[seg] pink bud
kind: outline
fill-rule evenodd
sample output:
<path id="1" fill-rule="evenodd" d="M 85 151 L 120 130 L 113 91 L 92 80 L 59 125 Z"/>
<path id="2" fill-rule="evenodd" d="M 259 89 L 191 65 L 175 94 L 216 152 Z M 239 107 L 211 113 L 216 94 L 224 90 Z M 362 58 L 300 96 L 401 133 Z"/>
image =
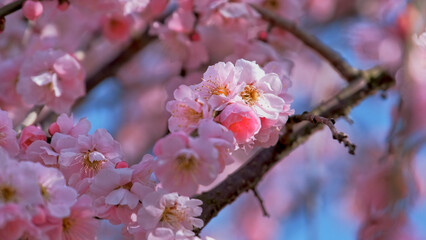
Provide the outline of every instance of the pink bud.
<path id="1" fill-rule="evenodd" d="M 59 0 L 59 3 L 57 7 L 60 11 L 66 11 L 68 8 L 70 4 L 68 0 Z"/>
<path id="2" fill-rule="evenodd" d="M 129 36 L 131 28 L 131 19 L 127 17 L 124 17 L 119 16 L 115 17 L 112 17 L 105 20 L 104 19 L 103 28 L 103 32 L 104 34 L 109 40 L 114 41 L 119 41 L 124 40 Z"/>
<path id="3" fill-rule="evenodd" d="M 122 162 L 118 162 L 115 167 L 116 169 L 123 168 L 128 168 L 128 163 L 124 161 L 120 161 Z"/>
<path id="4" fill-rule="evenodd" d="M 196 42 L 200 41 L 201 37 L 200 36 L 197 32 L 194 32 L 190 34 L 190 37 L 191 41 Z"/>
<path id="5" fill-rule="evenodd" d="M 265 31 L 262 31 L 258 33 L 258 36 L 259 40 L 263 41 L 267 41 L 268 35 L 269 34 Z"/>
<path id="6" fill-rule="evenodd" d="M 37 140 L 41 140 L 45 141 L 48 139 L 47 138 L 44 132 L 39 128 L 35 126 L 31 125 L 26 127 L 22 130 L 21 135 L 19 140 L 19 144 L 22 149 L 26 150 L 33 142 Z"/>
<path id="7" fill-rule="evenodd" d="M 25 17 L 30 20 L 36 20 L 43 12 L 43 6 L 41 2 L 39 1 L 27 0 L 23 5 L 22 10 Z"/>
<path id="8" fill-rule="evenodd" d="M 36 209 L 36 213 L 32 218 L 32 222 L 37 225 L 38 225 L 42 224 L 46 222 L 46 214 L 44 210 L 39 207 Z"/>
<path id="9" fill-rule="evenodd" d="M 56 123 L 58 122 L 55 122 L 53 123 L 49 126 L 48 131 L 51 136 L 53 136 L 55 133 L 60 131 L 60 128 L 58 124 Z"/>
<path id="10" fill-rule="evenodd" d="M 244 104 L 237 103 L 233 103 L 224 108 L 224 110 L 214 119 L 233 132 L 235 139 L 238 144 L 246 143 L 253 139 L 254 135 L 258 133 L 261 127 L 261 123 L 260 119 L 252 109 L 248 106 Z"/>

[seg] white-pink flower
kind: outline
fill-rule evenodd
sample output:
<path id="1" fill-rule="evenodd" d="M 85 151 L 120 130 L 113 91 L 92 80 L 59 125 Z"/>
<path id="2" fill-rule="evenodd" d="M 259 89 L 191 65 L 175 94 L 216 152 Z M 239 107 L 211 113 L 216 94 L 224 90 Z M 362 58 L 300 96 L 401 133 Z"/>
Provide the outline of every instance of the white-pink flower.
<path id="1" fill-rule="evenodd" d="M 17 155 L 19 151 L 18 141 L 17 140 L 16 136 L 16 132 L 13 128 L 12 120 L 9 117 L 7 112 L 3 111 L 0 108 L 0 148 L 2 148 L 6 151 L 7 151 L 9 155 L 13 157 Z"/>
<path id="2" fill-rule="evenodd" d="M 20 204 L 22 206 L 27 206 L 39 204 L 43 204 L 43 199 L 41 194 L 40 187 L 37 180 L 37 176 L 36 172 L 32 169 L 24 166 L 21 162 L 18 162 L 12 159 L 7 160 L 9 156 L 4 156 L 5 153 L 1 152 L 0 157 L 3 160 L 0 162 L 0 166 L 2 170 L 2 174 L 0 174 L 0 206 L 5 204 L 14 203 Z"/>
<path id="3" fill-rule="evenodd" d="M 209 109 L 207 104 L 199 101 L 197 94 L 189 87 L 185 85 L 182 85 L 174 91 L 174 96 L 176 100 L 169 101 L 166 107 L 167 111 L 171 113 L 171 116 L 168 121 L 168 127 L 171 132 L 181 131 L 185 132 L 189 134 L 193 131 L 198 127 L 200 121 L 204 118 L 212 118 L 211 114 L 209 114 Z"/>
<path id="4" fill-rule="evenodd" d="M 71 148 L 63 149 L 60 154 L 59 159 L 59 164 L 64 167 L 71 167 L 77 165 L 83 176 L 87 177 L 92 176 L 106 165 L 107 165 L 114 169 L 116 163 L 120 161 L 122 156 L 120 144 L 114 140 L 110 134 L 104 129 L 97 129 L 93 135 L 86 136 L 82 135 L 78 136 L 76 146 Z"/>
<path id="5" fill-rule="evenodd" d="M 46 167 L 38 163 L 35 163 L 26 161 L 19 163 L 24 167 L 30 169 L 35 172 L 37 178 L 37 182 L 43 199 L 43 204 L 49 214 L 54 217 L 60 218 L 65 217 L 70 215 L 70 209 L 76 201 L 77 196 L 77 192 L 72 188 L 66 185 L 65 179 L 62 173 L 58 169 L 54 168 Z"/>
<path id="6" fill-rule="evenodd" d="M 252 108 L 259 117 L 264 117 L 270 119 L 277 119 L 284 106 L 285 100 L 278 96 L 282 91 L 282 84 L 279 76 L 275 73 L 270 73 L 266 74 L 262 68 L 254 62 L 251 62 L 240 58 L 236 63 L 235 67 L 241 67 L 242 70 L 240 78 L 240 82 L 245 83 L 244 89 L 239 93 L 238 99 Z"/>
<path id="7" fill-rule="evenodd" d="M 56 133 L 61 133 L 75 137 L 77 137 L 80 135 L 88 135 L 89 129 L 90 131 L 91 126 L 90 122 L 85 118 L 80 119 L 78 123 L 74 125 L 74 119 L 72 114 L 69 116 L 63 113 L 57 118 L 56 122 L 52 123 L 49 127 L 49 132 L 52 136 Z"/>
<path id="8" fill-rule="evenodd" d="M 39 230 L 31 222 L 30 216 L 24 207 L 18 204 L 8 204 L 4 205 L 0 204 L 0 239 L 5 240 L 14 240 L 19 239 L 25 235 L 23 234 L 31 234 L 32 236 L 36 236 L 39 234 Z"/>
<path id="9" fill-rule="evenodd" d="M 75 100 L 85 94 L 85 84 L 84 86 L 85 71 L 77 60 L 69 54 L 60 50 L 49 49 L 49 50 L 35 52 L 32 56 L 25 60 L 21 69 L 17 89 L 18 93 L 22 96 L 24 101 L 29 104 L 41 105 L 45 104 L 50 107 L 56 112 L 60 113 L 69 111 Z"/>
<path id="10" fill-rule="evenodd" d="M 155 174 L 165 189 L 171 191 L 176 191 L 180 194 L 188 196 L 197 192 L 198 184 L 205 185 L 212 183 L 219 173 L 220 167 L 218 159 L 219 155 L 218 151 L 212 143 L 199 138 L 191 138 L 186 134 L 182 132 L 172 133 L 158 141 L 154 147 L 154 153 L 157 157 L 156 165 L 154 169 Z"/>
<path id="11" fill-rule="evenodd" d="M 152 165 L 153 157 L 150 155 L 146 155 L 140 163 L 135 165 L 130 168 L 125 167 L 121 168 L 103 169 L 95 176 L 91 185 L 89 194 L 91 195 L 94 200 L 94 204 L 98 216 L 109 219 L 113 223 L 123 223 L 127 225 L 131 223 L 131 216 L 132 212 L 137 211 L 140 203 L 144 197 L 155 190 L 155 183 L 150 178 L 152 171 Z"/>
<path id="12" fill-rule="evenodd" d="M 92 207 L 92 199 L 85 195 L 83 195 L 78 198 L 76 203 L 72 206 L 70 215 L 62 219 L 60 226 L 62 230 L 61 233 L 61 239 L 66 240 L 73 240 L 96 239 L 96 234 L 99 227 L 99 220 L 95 219 L 95 215 L 94 211 Z"/>
<path id="13" fill-rule="evenodd" d="M 63 149 L 71 148 L 75 146 L 77 142 L 77 138 L 75 138 L 69 135 L 58 133 L 53 136 L 50 144 L 43 140 L 37 140 L 32 143 L 26 150 L 24 155 L 21 160 L 39 162 L 47 166 L 52 166 L 57 167 L 59 158 L 60 152 Z"/>
<path id="14" fill-rule="evenodd" d="M 223 63 L 225 62 L 220 62 L 212 66 L 209 66 L 207 70 L 203 75 L 203 81 L 199 84 L 192 87 L 199 92 L 199 95 L 215 110 L 220 110 L 241 92 L 244 86 L 243 84 L 238 82 L 241 72 L 241 68 L 236 68 L 231 62 Z"/>
<path id="15" fill-rule="evenodd" d="M 204 140 L 212 143 L 219 153 L 218 162 L 219 160 L 220 167 L 219 171 L 221 172 L 224 170 L 225 166 L 230 164 L 234 162 L 234 160 L 231 156 L 232 151 L 235 150 L 235 139 L 233 133 L 225 127 L 212 120 L 203 119 L 200 123 L 198 130 L 199 137 Z"/>
<path id="16" fill-rule="evenodd" d="M 200 206 L 203 202 L 198 199 L 191 199 L 188 197 L 180 196 L 176 193 L 171 193 L 153 192 L 145 197 L 142 202 L 143 207 L 138 211 L 138 221 L 142 229 L 151 232 L 151 234 L 158 235 L 158 228 L 167 228 L 171 230 L 175 233 L 179 231 L 191 231 L 195 227 L 199 228 L 203 226 L 203 220 L 196 218 L 196 217 L 201 215 L 202 209 Z"/>

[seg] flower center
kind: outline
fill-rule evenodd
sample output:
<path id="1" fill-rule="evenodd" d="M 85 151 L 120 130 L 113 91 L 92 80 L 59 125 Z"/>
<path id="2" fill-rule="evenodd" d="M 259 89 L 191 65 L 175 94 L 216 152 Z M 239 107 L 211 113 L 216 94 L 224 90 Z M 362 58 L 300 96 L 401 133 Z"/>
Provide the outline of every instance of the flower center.
<path id="1" fill-rule="evenodd" d="M 185 219 L 183 212 L 179 211 L 177 207 L 177 206 L 176 202 L 173 206 L 166 206 L 162 214 L 160 221 L 161 222 L 167 223 L 176 228 L 179 228 L 180 223 Z"/>
<path id="2" fill-rule="evenodd" d="M 12 187 L 8 185 L 2 185 L 4 186 L 0 186 L 0 197 L 1 199 L 4 203 L 11 202 L 16 200 L 16 190 Z"/>
<path id="3" fill-rule="evenodd" d="M 40 185 L 40 191 L 42 196 L 44 200 L 48 201 L 50 199 L 50 195 L 47 189 L 47 188 L 42 185 Z"/>
<path id="4" fill-rule="evenodd" d="M 103 154 L 99 152 L 95 151 L 90 151 L 85 154 L 84 154 L 82 162 L 83 167 L 87 173 L 87 171 L 91 171 L 98 172 L 102 167 L 103 163 L 107 161 L 107 160 Z"/>
<path id="5" fill-rule="evenodd" d="M 226 85 L 224 86 L 219 86 L 212 90 L 211 93 L 213 95 L 222 95 L 227 96 L 229 95 L 229 91 Z"/>
<path id="6" fill-rule="evenodd" d="M 122 186 L 122 188 L 127 190 L 130 191 L 133 185 L 133 183 L 131 182 L 128 183 Z"/>
<path id="7" fill-rule="evenodd" d="M 246 85 L 244 89 L 245 90 L 241 92 L 240 95 L 245 103 L 250 106 L 252 106 L 256 103 L 260 96 L 260 94 L 256 87 L 252 85 Z"/>
<path id="8" fill-rule="evenodd" d="M 276 10 L 278 9 L 280 5 L 279 0 L 265 0 L 264 4 L 263 5 L 267 8 L 271 9 L 272 10 Z"/>
<path id="9" fill-rule="evenodd" d="M 62 225 L 63 232 L 67 232 L 71 229 L 75 222 L 75 220 L 70 218 L 71 217 L 65 217 L 67 218 L 63 218 Z"/>
<path id="10" fill-rule="evenodd" d="M 197 164 L 197 158 L 192 154 L 187 153 L 183 153 L 183 154 L 178 155 L 177 159 L 176 157 L 177 163 L 177 168 L 182 171 L 189 171 L 195 168 Z"/>
<path id="11" fill-rule="evenodd" d="M 191 108 L 186 105 L 182 105 L 180 106 L 185 114 L 186 117 L 188 121 L 192 123 L 196 123 L 201 119 L 203 118 L 203 112 L 198 112 L 195 110 Z"/>

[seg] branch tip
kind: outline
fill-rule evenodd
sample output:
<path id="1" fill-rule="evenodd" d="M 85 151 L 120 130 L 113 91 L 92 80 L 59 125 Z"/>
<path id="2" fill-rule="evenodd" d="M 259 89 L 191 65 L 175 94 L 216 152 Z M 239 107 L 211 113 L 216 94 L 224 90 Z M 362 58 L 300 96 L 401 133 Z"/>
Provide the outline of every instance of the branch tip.
<path id="1" fill-rule="evenodd" d="M 251 189 L 254 194 L 254 195 L 257 199 L 260 205 L 264 216 L 266 217 L 270 217 L 270 215 L 267 211 L 264 205 L 263 199 L 261 197 L 257 191 L 256 188 L 253 188 Z"/>

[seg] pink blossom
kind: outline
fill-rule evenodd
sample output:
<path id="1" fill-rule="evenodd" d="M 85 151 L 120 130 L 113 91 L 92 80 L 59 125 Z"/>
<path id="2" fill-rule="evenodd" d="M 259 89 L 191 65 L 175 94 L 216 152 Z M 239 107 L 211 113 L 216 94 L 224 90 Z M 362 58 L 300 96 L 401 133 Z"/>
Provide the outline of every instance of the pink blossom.
<path id="1" fill-rule="evenodd" d="M 161 227 L 157 228 L 152 231 L 148 232 L 146 239 L 149 240 L 189 240 L 196 239 L 195 235 L 192 231 L 184 229 L 183 230 L 179 230 L 176 232 L 169 228 L 164 227 Z"/>
<path id="2" fill-rule="evenodd" d="M 38 229 L 31 223 L 29 214 L 25 211 L 23 207 L 17 204 L 11 204 L 1 205 L 0 203 L 0 239 L 5 240 L 14 240 L 19 239 L 25 235 L 23 234 L 30 234 L 34 236 L 38 235 Z"/>
<path id="3" fill-rule="evenodd" d="M 171 18 L 168 19 L 167 23 L 167 27 L 172 30 L 176 32 L 187 33 L 191 33 L 193 30 L 195 22 L 195 17 L 192 11 L 187 11 L 181 8 L 180 8 L 172 14 Z"/>
<path id="4" fill-rule="evenodd" d="M 200 138 L 191 138 L 182 132 L 172 133 L 158 141 L 154 147 L 154 153 L 158 157 L 154 168 L 154 172 L 156 176 L 160 181 L 165 189 L 172 191 L 176 191 L 181 194 L 189 196 L 190 195 L 196 193 L 199 184 L 203 185 L 207 185 L 214 181 L 218 174 L 220 167 L 218 159 L 219 155 L 218 151 L 211 142 L 207 142 Z"/>
<path id="5" fill-rule="evenodd" d="M 76 99 L 84 95 L 85 91 L 84 79 L 85 77 L 85 72 L 78 61 L 70 55 L 62 51 L 50 49 L 48 50 L 35 52 L 32 56 L 25 60 L 21 69 L 19 80 L 17 86 L 17 91 L 23 98 L 23 100 L 29 104 L 45 104 L 50 107 L 57 113 L 68 112 Z"/>
<path id="6" fill-rule="evenodd" d="M 260 119 L 252 109 L 248 106 L 244 104 L 238 103 L 234 103 L 229 105 L 214 119 L 220 123 L 228 129 L 233 132 L 235 139 L 238 144 L 244 144 L 249 143 L 254 140 L 254 136 L 258 133 L 261 127 L 261 123 Z"/>
<path id="7" fill-rule="evenodd" d="M 154 191 L 155 187 L 155 183 L 150 178 L 152 171 L 152 156 L 146 155 L 140 163 L 128 168 L 103 169 L 96 175 L 90 187 L 90 195 L 93 196 L 95 206 L 96 206 L 98 216 L 108 218 L 113 223 L 120 223 L 131 224 L 131 219 L 130 215 L 138 206 L 140 201 L 148 194 Z"/>
<path id="8" fill-rule="evenodd" d="M 21 163 L 14 160 L 0 162 L 2 168 L 3 170 L 1 175 L 0 173 L 0 206 L 4 204 L 13 203 L 17 203 L 23 206 L 29 206 L 35 204 L 42 204 L 43 202 L 39 184 L 38 184 L 36 172 L 33 169 L 26 167 Z M 2 160 L 5 159 L 4 156 L 1 156 Z"/>
<path id="9" fill-rule="evenodd" d="M 36 20 L 43 12 L 43 6 L 41 2 L 36 0 L 28 0 L 26 1 L 25 1 L 22 7 L 22 11 L 24 16 L 30 20 Z"/>
<path id="10" fill-rule="evenodd" d="M 132 209 L 136 207 L 139 202 L 139 192 L 134 190 L 140 190 L 133 184 L 132 179 L 133 169 L 127 168 L 121 168 L 119 169 L 104 169 L 99 172 L 95 177 L 90 187 L 90 192 L 93 196 L 96 202 L 100 197 L 103 205 L 107 204 L 109 208 L 118 205 L 125 205 Z M 143 190 L 141 193 L 144 194 Z"/>
<path id="11" fill-rule="evenodd" d="M 58 169 L 54 168 L 50 168 L 43 166 L 38 163 L 33 163 L 28 161 L 26 162 L 22 162 L 23 167 L 33 170 L 37 176 L 37 182 L 39 186 L 40 191 L 44 201 L 44 205 L 50 215 L 54 217 L 60 218 L 65 217 L 69 215 L 71 206 L 76 202 L 77 192 L 72 188 L 67 186 L 63 175 Z"/>
<path id="12" fill-rule="evenodd" d="M 87 181 L 91 178 L 103 168 L 114 168 L 116 164 L 121 161 L 122 156 L 120 144 L 114 140 L 110 134 L 104 129 L 97 129 L 93 135 L 89 136 L 82 135 L 78 136 L 76 145 L 70 148 L 66 148 L 61 150 L 58 163 L 65 176 L 68 180 L 70 185 L 76 188 L 79 193 L 83 192 L 87 190 L 89 182 Z"/>
<path id="13" fill-rule="evenodd" d="M 13 58 L 11 59 L 2 59 L 0 63 L 0 79 L 2 79 L 0 82 L 0 103 L 1 103 L 13 106 L 22 106 L 23 102 L 21 96 L 17 93 L 16 86 L 16 80 L 19 76 L 19 71 L 22 64 L 22 58 Z"/>
<path id="14" fill-rule="evenodd" d="M 243 91 L 239 94 L 239 99 L 252 108 L 259 117 L 264 117 L 270 119 L 277 119 L 284 106 L 285 101 L 277 95 L 282 92 L 282 84 L 278 75 L 274 73 L 265 74 L 264 70 L 259 67 L 255 62 L 251 62 L 243 59 L 241 59 L 236 62 L 236 67 L 241 67 L 242 69 L 240 81 L 244 82 L 246 84 Z"/>
<path id="15" fill-rule="evenodd" d="M 16 136 L 16 132 L 13 128 L 12 122 L 8 115 L 8 113 L 0 109 L 0 148 L 2 148 L 6 151 L 7 151 L 9 155 L 13 157 L 17 155 L 19 151 L 19 148 Z"/>
<path id="16" fill-rule="evenodd" d="M 198 133 L 201 138 L 207 141 L 210 141 L 219 152 L 219 156 L 218 160 L 220 165 L 220 173 L 224 170 L 225 166 L 233 163 L 234 159 L 231 157 L 231 153 L 235 148 L 235 139 L 233 133 L 225 127 L 211 120 L 202 120 L 198 129 Z"/>
<path id="17" fill-rule="evenodd" d="M 198 68 L 203 63 L 207 62 L 208 58 L 208 54 L 207 50 L 202 41 L 191 39 L 191 34 L 185 34 L 180 32 L 176 32 L 161 24 L 157 22 L 155 22 L 151 31 L 154 35 L 155 34 L 159 35 L 160 40 L 162 40 L 166 48 L 173 51 L 176 54 L 172 57 L 181 62 L 183 67 L 190 70 Z M 202 38 L 202 36 L 199 37 Z"/>
<path id="18" fill-rule="evenodd" d="M 38 140 L 32 143 L 27 149 L 25 153 L 25 157 L 23 157 L 23 160 L 37 162 L 39 162 L 47 166 L 58 166 L 58 160 L 61 150 L 64 149 L 74 147 L 77 141 L 77 139 L 71 136 L 58 133 L 53 136 L 50 144 L 43 140 Z"/>
<path id="19" fill-rule="evenodd" d="M 203 221 L 195 217 L 201 215 L 202 209 L 198 206 L 202 204 L 202 201 L 197 199 L 191 199 L 188 197 L 180 196 L 176 193 L 169 193 L 153 192 L 145 197 L 142 203 L 143 207 L 138 211 L 138 222 L 142 228 L 148 231 L 153 231 L 155 235 L 159 234 L 158 230 L 156 231 L 159 227 L 171 229 L 175 233 L 181 230 L 187 230 L 191 231 L 195 227 L 199 228 L 203 226 Z"/>
<path id="20" fill-rule="evenodd" d="M 96 239 L 96 234 L 99 227 L 99 220 L 95 219 L 95 215 L 92 206 L 92 200 L 85 195 L 78 198 L 76 203 L 72 206 L 70 215 L 62 219 L 62 240 L 73 240 Z"/>
<path id="21" fill-rule="evenodd" d="M 220 110 L 233 99 L 237 95 L 242 91 L 244 86 L 238 82 L 241 71 L 241 68 L 235 68 L 231 62 L 224 63 L 220 62 L 212 66 L 209 66 L 207 70 L 203 75 L 203 81 L 199 84 L 193 87 L 200 95 L 212 108 Z"/>
<path id="22" fill-rule="evenodd" d="M 174 91 L 174 96 L 176 100 L 169 101 L 166 107 L 167 111 L 171 113 L 171 116 L 168 121 L 169 130 L 172 132 L 181 131 L 185 132 L 189 134 L 198 127 L 200 121 L 204 118 L 209 118 L 209 113 L 208 104 L 198 101 L 198 94 L 189 87 L 185 85 L 182 85 Z M 212 116 L 210 113 L 210 119 Z"/>
<path id="23" fill-rule="evenodd" d="M 49 127 L 49 132 L 52 136 L 57 132 L 61 133 L 75 137 L 77 137 L 80 135 L 88 135 L 89 129 L 90 131 L 91 126 L 90 122 L 85 118 L 80 119 L 78 123 L 74 125 L 74 119 L 72 113 L 69 117 L 65 114 L 61 114 L 57 119 L 56 122 L 52 123 Z"/>
<path id="24" fill-rule="evenodd" d="M 25 127 L 22 131 L 19 140 L 19 145 L 21 148 L 21 149 L 25 150 L 34 142 L 38 140 L 46 141 L 47 139 L 47 137 L 45 133 L 38 127 L 32 125 Z"/>

